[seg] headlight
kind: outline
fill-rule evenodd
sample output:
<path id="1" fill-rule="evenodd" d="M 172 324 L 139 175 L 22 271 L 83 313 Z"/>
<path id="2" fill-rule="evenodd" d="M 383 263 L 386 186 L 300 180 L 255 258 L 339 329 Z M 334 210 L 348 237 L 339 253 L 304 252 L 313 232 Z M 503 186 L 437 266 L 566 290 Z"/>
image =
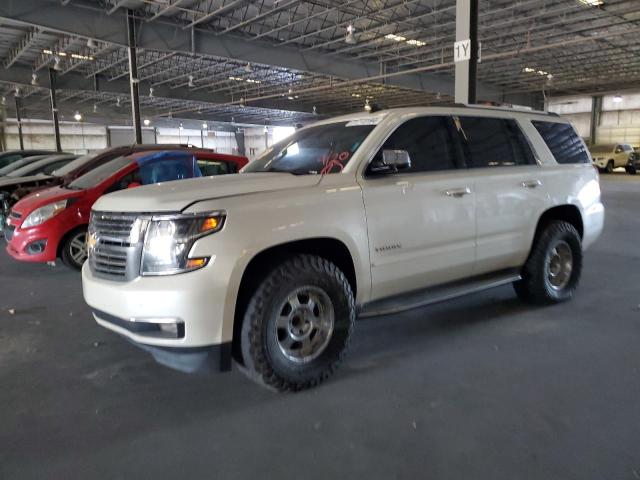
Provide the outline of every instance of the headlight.
<path id="1" fill-rule="evenodd" d="M 225 216 L 222 212 L 191 215 L 180 215 L 153 217 L 149 223 L 145 237 L 141 271 L 142 275 L 165 275 L 185 272 L 204 267 L 208 263 L 208 258 L 189 258 L 189 253 L 195 241 L 204 236 L 218 231 L 223 227 Z"/>
<path id="2" fill-rule="evenodd" d="M 63 200 L 46 205 L 35 210 L 30 214 L 27 217 L 22 224 L 20 228 L 28 228 L 40 225 L 41 224 L 53 217 L 65 209 L 67 205 L 67 200 Z"/>

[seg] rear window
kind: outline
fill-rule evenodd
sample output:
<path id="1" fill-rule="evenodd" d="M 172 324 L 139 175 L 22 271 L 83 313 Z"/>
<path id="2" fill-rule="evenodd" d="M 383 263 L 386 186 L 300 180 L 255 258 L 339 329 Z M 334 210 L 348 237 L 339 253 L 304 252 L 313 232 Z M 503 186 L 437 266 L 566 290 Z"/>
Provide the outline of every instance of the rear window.
<path id="1" fill-rule="evenodd" d="M 589 163 L 589 155 L 582 141 L 570 124 L 541 121 L 532 121 L 533 125 L 540 134 L 556 160 L 560 164 L 570 164 Z"/>

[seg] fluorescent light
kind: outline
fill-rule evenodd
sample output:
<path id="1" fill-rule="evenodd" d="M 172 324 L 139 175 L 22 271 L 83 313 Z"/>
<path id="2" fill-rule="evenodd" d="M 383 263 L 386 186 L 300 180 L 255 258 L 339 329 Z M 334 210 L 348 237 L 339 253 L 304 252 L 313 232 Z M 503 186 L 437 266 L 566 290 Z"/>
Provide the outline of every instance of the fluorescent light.
<path id="1" fill-rule="evenodd" d="M 387 39 L 396 41 L 400 42 L 402 41 L 406 41 L 406 37 L 399 36 L 394 34 L 388 34 L 384 37 Z"/>
<path id="2" fill-rule="evenodd" d="M 602 0 L 577 0 L 581 3 L 587 6 L 590 6 L 595 7 L 604 4 L 604 1 Z"/>
<path id="3" fill-rule="evenodd" d="M 427 43 L 419 40 L 411 39 L 409 40 L 407 40 L 406 43 L 411 45 L 418 46 L 423 46 Z"/>
<path id="4" fill-rule="evenodd" d="M 543 70 L 530 67 L 524 67 L 521 72 L 528 73 L 535 73 L 542 76 L 546 76 L 550 75 L 550 73 L 546 71 Z"/>

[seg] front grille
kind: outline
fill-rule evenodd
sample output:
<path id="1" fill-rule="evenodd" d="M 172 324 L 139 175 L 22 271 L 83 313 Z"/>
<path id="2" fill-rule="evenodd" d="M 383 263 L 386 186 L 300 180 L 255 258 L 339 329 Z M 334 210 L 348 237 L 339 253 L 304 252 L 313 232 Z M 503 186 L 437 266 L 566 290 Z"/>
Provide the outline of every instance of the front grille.
<path id="1" fill-rule="evenodd" d="M 142 227 L 135 214 L 93 212 L 89 228 L 89 241 L 94 245 L 89 250 L 89 265 L 93 273 L 98 277 L 121 281 L 127 281 L 136 278 L 139 274 L 140 259 L 142 251 L 142 236 L 139 231 Z"/>

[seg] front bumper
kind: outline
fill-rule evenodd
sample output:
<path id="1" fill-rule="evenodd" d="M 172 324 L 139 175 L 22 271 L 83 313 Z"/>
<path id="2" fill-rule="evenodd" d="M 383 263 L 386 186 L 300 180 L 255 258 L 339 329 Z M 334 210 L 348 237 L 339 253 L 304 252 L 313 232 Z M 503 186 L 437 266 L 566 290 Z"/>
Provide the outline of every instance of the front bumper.
<path id="1" fill-rule="evenodd" d="M 31 262 L 46 262 L 55 261 L 57 257 L 58 240 L 65 234 L 63 230 L 58 231 L 57 218 L 50 219 L 42 225 L 26 229 L 22 229 L 16 226 L 10 215 L 4 226 L 4 234 L 7 245 L 6 249 L 7 253 L 15 259 L 20 261 Z"/>
<path id="2" fill-rule="evenodd" d="M 216 285 L 215 261 L 211 261 L 207 266 L 199 270 L 178 275 L 162 276 L 138 277 L 131 281 L 116 281 L 99 278 L 94 275 L 88 261 L 84 265 L 82 271 L 83 292 L 85 301 L 94 311 L 94 318 L 98 324 L 123 336 L 135 343 L 144 346 L 177 348 L 184 349 L 224 344 L 230 342 L 231 338 L 224 338 L 223 329 L 224 297 L 227 290 Z M 176 325 L 163 329 L 160 325 Z"/>
<path id="3" fill-rule="evenodd" d="M 598 158 L 593 158 L 593 165 L 600 169 L 602 169 L 606 168 L 608 161 L 609 160 L 603 157 L 596 157 Z"/>

